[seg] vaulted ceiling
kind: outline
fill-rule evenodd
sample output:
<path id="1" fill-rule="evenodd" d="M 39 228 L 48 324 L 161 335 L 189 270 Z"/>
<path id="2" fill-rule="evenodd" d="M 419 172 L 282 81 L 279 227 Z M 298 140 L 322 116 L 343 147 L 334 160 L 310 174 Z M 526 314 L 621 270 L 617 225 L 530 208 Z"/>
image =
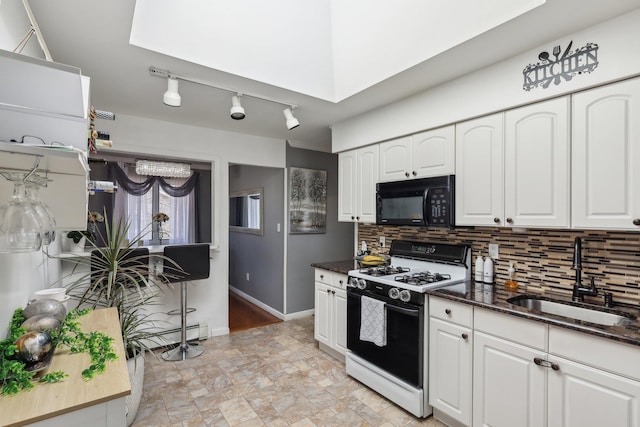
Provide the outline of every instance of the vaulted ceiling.
<path id="1" fill-rule="evenodd" d="M 33 12 L 55 61 L 79 67 L 91 80 L 91 101 L 96 108 L 113 112 L 292 141 L 296 146 L 329 151 L 331 125 L 401 99 L 608 19 L 640 7 L 640 0 L 613 0 L 606 2 L 585 2 L 581 0 L 462 0 L 450 1 L 404 0 L 392 2 L 372 2 L 364 0 L 295 0 L 226 2 L 206 0 L 173 1 L 169 0 L 107 1 L 85 0 L 30 0 Z M 248 116 L 238 121 L 229 119 L 232 93 L 188 82 L 180 83 L 182 106 L 175 109 L 162 104 L 162 94 L 167 88 L 167 80 L 149 75 L 150 65 L 231 89 L 298 105 L 295 113 L 302 125 L 290 131 L 284 126 L 283 105 L 245 96 L 241 99 Z"/>

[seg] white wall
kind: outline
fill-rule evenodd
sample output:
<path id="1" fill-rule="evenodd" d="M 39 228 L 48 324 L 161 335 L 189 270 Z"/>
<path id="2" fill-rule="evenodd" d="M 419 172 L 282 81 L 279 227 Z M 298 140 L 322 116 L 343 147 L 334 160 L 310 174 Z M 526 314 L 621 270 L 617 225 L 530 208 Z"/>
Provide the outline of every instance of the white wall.
<path id="1" fill-rule="evenodd" d="M 199 321 L 207 321 L 209 328 L 209 335 L 214 336 L 228 333 L 228 253 L 229 249 L 228 234 L 228 169 L 230 163 L 237 163 L 281 168 L 285 168 L 286 142 L 272 139 L 220 131 L 118 114 L 116 121 L 96 120 L 96 128 L 109 132 L 114 143 L 114 150 L 130 153 L 147 153 L 153 155 L 195 160 L 202 162 L 212 162 L 212 172 L 214 249 L 211 253 L 211 277 L 207 280 L 199 281 L 188 288 L 188 305 L 198 310 L 188 315 L 189 324 Z M 179 292 L 173 292 L 165 297 L 168 304 L 167 311 L 179 307 Z M 179 316 L 174 316 L 166 319 L 179 326 Z M 100 151 L 107 154 L 107 148 Z"/>
<path id="2" fill-rule="evenodd" d="M 598 85 L 626 77 L 640 74 L 640 8 L 632 12 L 511 58 L 507 60 L 392 104 L 336 124 L 332 125 L 332 152 L 338 152 L 456 122 Z M 555 45 L 560 45 L 563 50 L 572 39 L 573 43 L 572 51 L 589 43 L 599 44 L 598 57 L 599 65 L 594 72 L 577 76 L 556 86 L 552 84 L 545 89 L 539 87 L 528 91 L 523 90 L 523 70 L 528 64 L 538 63 L 538 54 L 542 51 L 551 52 Z"/>

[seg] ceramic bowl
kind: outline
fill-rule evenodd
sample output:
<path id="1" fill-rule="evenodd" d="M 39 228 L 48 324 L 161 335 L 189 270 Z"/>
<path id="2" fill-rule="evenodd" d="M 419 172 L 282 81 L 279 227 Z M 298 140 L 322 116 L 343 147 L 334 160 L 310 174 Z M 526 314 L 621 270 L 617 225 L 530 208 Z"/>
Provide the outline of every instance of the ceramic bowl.
<path id="1" fill-rule="evenodd" d="M 55 300 L 62 301 L 66 298 L 66 288 L 49 288 L 41 290 L 35 292 L 35 299 L 37 300 L 50 298 Z"/>

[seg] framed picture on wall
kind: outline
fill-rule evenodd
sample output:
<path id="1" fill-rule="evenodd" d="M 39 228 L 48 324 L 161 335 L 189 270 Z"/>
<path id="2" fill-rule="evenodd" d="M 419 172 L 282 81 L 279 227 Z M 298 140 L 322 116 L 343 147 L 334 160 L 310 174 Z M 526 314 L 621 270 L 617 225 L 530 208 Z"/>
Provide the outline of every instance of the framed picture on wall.
<path id="1" fill-rule="evenodd" d="M 318 170 L 290 167 L 288 173 L 289 178 L 288 193 L 289 219 L 289 234 L 322 233 L 326 233 L 326 201 L 327 189 L 326 180 L 327 172 L 322 170 Z"/>

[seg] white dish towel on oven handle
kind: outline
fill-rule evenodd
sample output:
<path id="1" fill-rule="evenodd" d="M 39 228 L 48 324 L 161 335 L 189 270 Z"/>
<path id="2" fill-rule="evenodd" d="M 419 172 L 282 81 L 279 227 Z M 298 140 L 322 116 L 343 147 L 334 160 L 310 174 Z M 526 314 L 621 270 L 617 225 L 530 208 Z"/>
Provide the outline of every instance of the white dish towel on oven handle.
<path id="1" fill-rule="evenodd" d="M 380 347 L 386 346 L 387 342 L 386 307 L 386 303 L 382 301 L 362 295 L 361 298 L 361 311 L 360 340 L 363 341 L 371 342 Z"/>

